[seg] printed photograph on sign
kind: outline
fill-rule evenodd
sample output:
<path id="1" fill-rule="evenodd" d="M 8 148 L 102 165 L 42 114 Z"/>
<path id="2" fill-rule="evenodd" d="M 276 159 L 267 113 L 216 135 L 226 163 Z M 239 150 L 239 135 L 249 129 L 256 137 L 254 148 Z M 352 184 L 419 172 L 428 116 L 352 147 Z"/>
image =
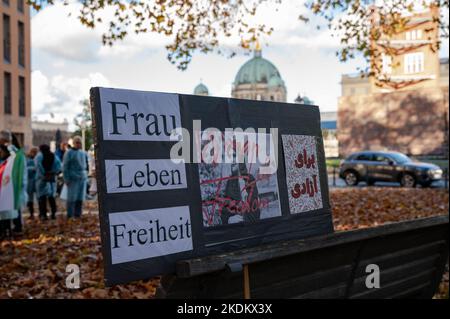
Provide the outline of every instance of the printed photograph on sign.
<path id="1" fill-rule="evenodd" d="M 276 156 L 274 150 L 273 138 L 271 134 L 248 134 L 244 137 L 245 133 L 233 138 L 221 134 L 221 144 L 223 148 L 218 157 L 211 152 L 207 152 L 210 139 L 204 140 L 202 134 L 202 161 L 199 165 L 199 174 L 202 203 L 203 225 L 209 227 L 239 223 L 252 223 L 265 219 L 281 216 L 281 212 L 276 167 L 267 168 L 276 164 Z M 204 158 L 210 155 L 214 158 Z"/>
<path id="2" fill-rule="evenodd" d="M 294 135 L 282 135 L 282 140 L 284 152 L 288 193 L 290 212 L 292 214 L 300 213 L 319 209 L 323 207 L 321 189 L 320 190 L 319 172 L 316 148 L 316 139 L 314 136 Z"/>

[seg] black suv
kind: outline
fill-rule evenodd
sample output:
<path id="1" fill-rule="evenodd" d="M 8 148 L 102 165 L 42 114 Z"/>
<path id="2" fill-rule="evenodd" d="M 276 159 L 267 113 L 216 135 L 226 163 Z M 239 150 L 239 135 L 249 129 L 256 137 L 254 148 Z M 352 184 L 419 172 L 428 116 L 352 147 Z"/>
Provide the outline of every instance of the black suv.
<path id="1" fill-rule="evenodd" d="M 405 187 L 415 187 L 418 183 L 424 187 L 430 186 L 432 182 L 442 179 L 442 170 L 437 166 L 433 164 L 418 162 L 414 161 L 404 154 L 396 152 L 387 152 L 365 151 L 352 154 L 348 158 L 341 162 L 339 176 L 344 179 L 347 185 L 351 186 L 355 186 L 361 181 L 366 181 L 368 185 L 372 185 L 378 181 L 398 182 Z"/>

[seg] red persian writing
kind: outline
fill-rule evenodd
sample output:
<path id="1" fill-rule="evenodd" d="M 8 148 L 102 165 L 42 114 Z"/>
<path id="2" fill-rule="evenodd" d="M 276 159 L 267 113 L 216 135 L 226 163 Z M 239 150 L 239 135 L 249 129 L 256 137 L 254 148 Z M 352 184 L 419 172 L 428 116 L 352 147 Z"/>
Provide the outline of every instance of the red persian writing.
<path id="1" fill-rule="evenodd" d="M 296 160 L 295 161 L 295 166 L 298 168 L 303 168 L 305 165 L 307 169 L 311 168 L 315 168 L 315 158 L 314 154 L 310 154 L 312 155 L 309 157 L 308 156 L 306 149 L 304 148 L 302 153 L 299 153 Z"/>
<path id="2" fill-rule="evenodd" d="M 293 198 L 298 198 L 302 195 L 308 194 L 310 197 L 314 197 L 316 193 L 318 193 L 317 175 L 313 175 L 312 178 L 313 179 L 307 178 L 306 177 L 306 181 L 302 184 L 296 183 L 291 191 L 291 194 Z"/>
<path id="3" fill-rule="evenodd" d="M 303 195 L 309 195 L 309 197 L 314 197 L 315 194 L 318 193 L 318 186 L 317 175 L 312 175 L 312 179 L 311 177 L 306 178 L 305 182 L 301 183 L 296 183 L 291 191 L 292 198 L 298 198 Z M 298 154 L 297 158 L 295 160 L 295 167 L 302 169 L 303 168 L 309 169 L 311 168 L 315 169 L 316 165 L 315 154 L 308 155 L 307 151 L 304 147 L 302 152 Z"/>

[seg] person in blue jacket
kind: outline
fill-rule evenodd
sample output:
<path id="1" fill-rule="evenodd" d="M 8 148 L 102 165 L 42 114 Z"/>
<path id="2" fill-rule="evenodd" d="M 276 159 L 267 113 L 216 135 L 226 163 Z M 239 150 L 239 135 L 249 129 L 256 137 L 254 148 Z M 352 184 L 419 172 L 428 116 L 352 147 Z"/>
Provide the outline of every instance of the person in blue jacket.
<path id="1" fill-rule="evenodd" d="M 28 180 L 27 187 L 28 199 L 27 206 L 29 210 L 31 220 L 34 216 L 34 198 L 36 190 L 36 186 L 35 179 L 36 171 L 35 158 L 38 152 L 38 148 L 34 147 L 32 148 L 31 148 L 27 155 L 27 162 Z"/>
<path id="2" fill-rule="evenodd" d="M 63 162 L 63 173 L 64 181 L 67 186 L 67 217 L 69 218 L 73 217 L 77 218 L 81 217 L 82 209 L 82 205 L 86 195 L 87 187 L 88 160 L 86 152 L 82 150 L 82 144 L 81 137 L 75 136 L 73 139 L 73 147 L 65 152 Z"/>
<path id="3" fill-rule="evenodd" d="M 56 176 L 61 170 L 61 162 L 50 150 L 49 146 L 45 144 L 39 146 L 40 152 L 36 157 L 36 189 L 39 205 L 40 216 L 41 220 L 47 220 L 47 199 L 49 203 L 51 211 L 51 218 L 56 219 L 56 204 L 55 200 L 56 190 Z"/>

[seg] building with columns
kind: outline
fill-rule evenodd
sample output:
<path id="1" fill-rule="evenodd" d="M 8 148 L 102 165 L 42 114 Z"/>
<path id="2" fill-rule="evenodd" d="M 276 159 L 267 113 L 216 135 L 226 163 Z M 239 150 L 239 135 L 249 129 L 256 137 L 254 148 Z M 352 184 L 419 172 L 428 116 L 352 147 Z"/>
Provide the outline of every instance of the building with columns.
<path id="1" fill-rule="evenodd" d="M 232 88 L 231 96 L 234 98 L 260 100 L 282 102 L 286 102 L 287 98 L 287 92 L 285 84 L 277 68 L 267 59 L 263 58 L 261 49 L 258 45 L 254 52 L 254 56 L 241 66 L 235 77 Z"/>

